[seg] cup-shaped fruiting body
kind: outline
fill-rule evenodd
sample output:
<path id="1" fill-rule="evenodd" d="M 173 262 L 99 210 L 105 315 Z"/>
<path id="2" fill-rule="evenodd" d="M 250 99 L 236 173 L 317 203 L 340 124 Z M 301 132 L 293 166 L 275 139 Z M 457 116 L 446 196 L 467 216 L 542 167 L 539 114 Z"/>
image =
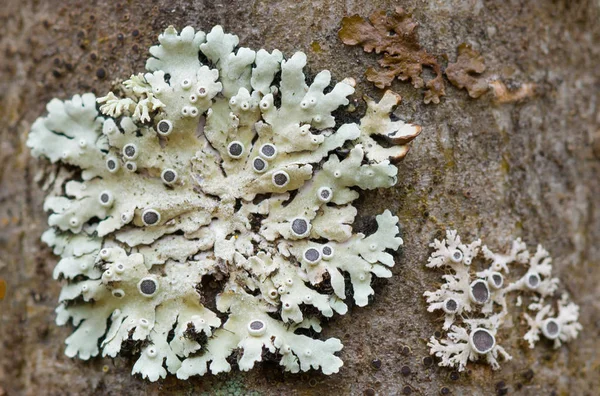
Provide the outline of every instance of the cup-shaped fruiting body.
<path id="1" fill-rule="evenodd" d="M 161 173 L 161 178 L 164 184 L 171 185 L 173 184 L 177 181 L 178 175 L 176 171 L 172 169 L 164 169 Z"/>
<path id="2" fill-rule="evenodd" d="M 153 297 L 158 291 L 158 282 L 154 279 L 150 277 L 146 277 L 141 280 L 138 284 L 138 289 L 140 293 L 146 297 Z"/>
<path id="3" fill-rule="evenodd" d="M 489 274 L 488 279 L 488 283 L 491 288 L 495 289 L 499 289 L 503 287 L 504 283 L 504 278 L 502 274 L 494 271 Z"/>
<path id="4" fill-rule="evenodd" d="M 287 355 L 291 353 L 292 351 L 292 349 L 290 345 L 286 344 L 280 348 L 279 352 L 283 354 L 283 355 Z"/>
<path id="5" fill-rule="evenodd" d="M 186 90 L 190 89 L 192 84 L 191 80 L 186 78 L 187 79 L 183 79 L 180 84 L 182 88 L 182 89 Z"/>
<path id="6" fill-rule="evenodd" d="M 548 318 L 543 321 L 542 327 L 542 332 L 545 337 L 551 340 L 558 338 L 561 332 L 561 324 L 554 318 Z"/>
<path id="7" fill-rule="evenodd" d="M 265 143 L 260 147 L 259 152 L 262 157 L 268 160 L 271 160 L 275 158 L 277 154 L 277 150 L 276 146 L 270 143 Z"/>
<path id="8" fill-rule="evenodd" d="M 157 211 L 153 209 L 146 209 L 142 214 L 142 222 L 147 226 L 151 226 L 156 225 L 160 222 L 161 218 L 160 213 Z"/>
<path id="9" fill-rule="evenodd" d="M 146 354 L 149 358 L 153 359 L 157 357 L 159 355 L 155 346 L 151 346 L 146 349 Z"/>
<path id="10" fill-rule="evenodd" d="M 322 257 L 320 251 L 313 247 L 310 247 L 304 251 L 303 256 L 304 259 L 308 264 L 315 265 L 320 261 Z"/>
<path id="11" fill-rule="evenodd" d="M 290 178 L 287 172 L 283 171 L 276 171 L 272 176 L 272 182 L 274 186 L 282 188 L 288 185 Z"/>
<path id="12" fill-rule="evenodd" d="M 111 251 L 111 249 L 107 248 L 103 248 L 102 250 L 101 248 L 99 255 L 100 259 L 105 260 L 106 260 L 110 257 Z"/>
<path id="13" fill-rule="evenodd" d="M 469 290 L 469 296 L 472 301 L 477 304 L 483 304 L 487 303 L 490 297 L 490 291 L 486 281 L 482 280 L 483 279 L 478 279 L 471 283 Z"/>
<path id="14" fill-rule="evenodd" d="M 268 162 L 263 159 L 264 158 L 259 157 L 255 157 L 252 161 L 252 166 L 253 170 L 257 173 L 263 173 L 267 170 L 268 166 Z"/>
<path id="15" fill-rule="evenodd" d="M 134 215 L 133 211 L 129 211 L 126 211 L 121 214 L 121 221 L 123 224 L 127 224 L 133 220 Z"/>
<path id="16" fill-rule="evenodd" d="M 331 188 L 329 187 L 323 186 L 325 187 L 320 187 L 317 192 L 317 198 L 322 202 L 327 203 L 331 201 L 333 197 L 333 192 Z"/>
<path id="17" fill-rule="evenodd" d="M 204 325 L 206 322 L 205 318 L 204 320 L 200 315 L 192 315 L 191 318 L 191 322 L 192 324 L 196 323 L 200 325 Z M 193 326 L 196 327 L 196 325 Z"/>
<path id="18" fill-rule="evenodd" d="M 463 258 L 464 256 L 461 250 L 456 249 L 451 253 L 450 258 L 450 260 L 455 263 L 459 263 L 463 261 Z"/>
<path id="19" fill-rule="evenodd" d="M 206 88 L 202 86 L 198 86 L 197 90 L 196 91 L 198 95 L 200 98 L 204 98 L 206 97 L 208 93 Z"/>
<path id="20" fill-rule="evenodd" d="M 121 298 L 125 297 L 125 292 L 121 289 L 115 289 L 111 292 L 113 296 L 120 299 Z"/>
<path id="21" fill-rule="evenodd" d="M 296 238 L 303 238 L 309 235 L 311 229 L 310 224 L 307 219 L 302 217 L 294 218 L 290 223 L 290 230 L 292 235 Z"/>
<path id="22" fill-rule="evenodd" d="M 134 160 L 138 157 L 139 153 L 139 151 L 137 145 L 133 143 L 129 143 L 124 146 L 122 151 L 123 157 L 127 159 L 128 160 Z"/>
<path id="23" fill-rule="evenodd" d="M 471 346 L 476 353 L 481 354 L 485 354 L 491 352 L 496 345 L 496 341 L 494 336 L 489 330 L 482 328 L 478 328 L 472 331 L 469 338 Z"/>
<path id="24" fill-rule="evenodd" d="M 140 320 L 139 318 L 139 325 L 144 328 L 149 328 L 151 324 L 149 320 L 145 318 L 141 318 Z"/>
<path id="25" fill-rule="evenodd" d="M 128 161 L 125 163 L 125 167 L 129 172 L 133 172 L 132 173 L 137 171 L 137 166 L 136 162 L 132 161 Z"/>
<path id="26" fill-rule="evenodd" d="M 227 150 L 227 152 L 230 157 L 234 159 L 238 159 L 242 157 L 244 153 L 245 149 L 244 145 L 242 142 L 238 141 L 233 141 L 228 145 Z"/>
<path id="27" fill-rule="evenodd" d="M 448 298 L 443 302 L 443 306 L 442 308 L 446 313 L 450 314 L 454 314 L 458 311 L 460 306 L 458 301 L 456 299 L 452 298 Z"/>
<path id="28" fill-rule="evenodd" d="M 534 290 L 538 288 L 541 282 L 541 279 L 538 273 L 533 272 L 531 273 L 526 274 L 525 279 L 525 283 L 528 288 L 532 290 Z"/>
<path id="29" fill-rule="evenodd" d="M 118 171 L 120 167 L 119 161 L 114 157 L 110 156 L 106 158 L 106 166 L 107 170 L 111 173 L 114 173 Z"/>
<path id="30" fill-rule="evenodd" d="M 251 107 L 250 103 L 247 101 L 243 101 L 240 105 L 240 109 L 244 111 L 248 111 Z"/>
<path id="31" fill-rule="evenodd" d="M 163 136 L 167 136 L 171 133 L 173 129 L 173 125 L 171 121 L 169 120 L 160 120 L 157 125 L 156 130 L 158 134 Z"/>
<path id="32" fill-rule="evenodd" d="M 331 246 L 327 245 L 326 245 L 322 247 L 322 257 L 324 260 L 328 260 L 332 258 L 334 255 L 334 250 Z"/>
<path id="33" fill-rule="evenodd" d="M 266 111 L 270 110 L 273 106 L 273 99 L 274 101 L 273 95 L 269 94 L 270 95 L 266 95 L 259 103 L 259 106 L 262 111 Z"/>
<path id="34" fill-rule="evenodd" d="M 266 323 L 265 322 L 261 320 L 255 319 L 250 322 L 247 327 L 248 331 L 248 333 L 252 336 L 258 337 L 263 335 L 266 333 L 267 327 Z"/>
<path id="35" fill-rule="evenodd" d="M 109 268 L 104 271 L 102 275 L 102 279 L 106 281 L 110 281 L 113 279 L 114 275 L 114 274 L 113 270 Z"/>
<path id="36" fill-rule="evenodd" d="M 118 263 L 114 264 L 114 269 L 117 274 L 121 274 L 125 272 L 125 266 L 121 263 Z"/>
<path id="37" fill-rule="evenodd" d="M 105 207 L 109 207 L 113 205 L 114 201 L 114 198 L 113 193 L 107 190 L 103 190 L 99 195 L 98 198 L 99 204 Z"/>

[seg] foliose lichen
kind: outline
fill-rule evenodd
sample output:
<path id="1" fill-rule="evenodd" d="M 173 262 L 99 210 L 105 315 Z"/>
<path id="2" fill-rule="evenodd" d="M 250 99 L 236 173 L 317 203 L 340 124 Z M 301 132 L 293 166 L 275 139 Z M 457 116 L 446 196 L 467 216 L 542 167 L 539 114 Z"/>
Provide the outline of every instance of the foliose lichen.
<path id="1" fill-rule="evenodd" d="M 448 230 L 444 241 L 435 240 L 430 246 L 435 249 L 428 260 L 427 267 L 451 270 L 442 276 L 444 282 L 438 290 L 424 292 L 430 312 L 441 310 L 445 316 L 443 328 L 447 334 L 440 341 L 432 336 L 428 344 L 431 354 L 441 358 L 439 365 L 458 368 L 462 372 L 469 360 L 474 361 L 484 359 L 495 369 L 499 369 L 498 356 L 510 361 L 511 357 L 497 341 L 497 334 L 504 323 L 514 300 L 509 299 L 510 292 L 519 293 L 514 305 L 521 306 L 523 294 L 530 299 L 526 309 L 537 313 L 533 318 L 527 313 L 523 313 L 530 330 L 523 337 L 533 349 L 541 334 L 554 342 L 555 347 L 576 338 L 582 326 L 578 323 L 579 308 L 576 304 L 568 302 L 568 295 L 564 292 L 557 304 L 558 311 L 554 310 L 553 304 L 545 302 L 554 296 L 560 281 L 552 276 L 552 260 L 547 251 L 540 245 L 532 256 L 521 238 L 514 240 L 508 254 L 495 253 L 486 246 L 482 247 L 479 239 L 467 244 L 462 243 L 456 231 Z M 511 269 L 522 274 L 510 282 L 506 279 Z M 485 269 L 479 271 L 474 270 L 480 265 Z"/>
<path id="2" fill-rule="evenodd" d="M 369 236 L 352 231 L 357 210 L 351 204 L 359 195 L 357 189 L 368 190 L 395 185 L 399 173 L 393 163 L 405 156 L 410 141 L 420 132 L 420 127 L 389 119 L 400 97 L 388 91 L 379 102 L 367 100 L 368 110 L 359 123 L 338 124 L 332 112 L 347 104 L 355 83 L 349 78 L 332 86 L 329 71 L 319 72 L 308 86 L 303 71 L 307 58 L 301 51 L 286 60 L 278 49 L 271 52 L 238 47 L 238 38 L 215 26 L 209 34 L 186 27 L 179 34 L 172 26 L 159 36 L 160 45 L 151 48 L 145 74 L 134 75 L 122 84 L 120 93 L 111 92 L 99 99 L 89 92 L 66 101 L 55 99 L 47 105 L 48 115 L 34 122 L 27 143 L 33 155 L 71 166 L 56 179 L 43 207 L 49 212 L 49 228 L 42 238 L 60 258 L 53 277 L 65 280 L 56 312 L 59 326 L 71 322 L 77 328 L 66 340 L 66 354 L 71 357 L 116 356 L 124 348 L 141 351 L 132 371 L 154 382 L 172 372 L 179 378 L 230 371 L 234 363 L 242 370 L 250 370 L 265 352 L 276 354 L 285 370 L 295 372 L 318 368 L 327 375 L 338 371 L 343 362 L 336 354 L 343 348 L 339 339 L 318 340 L 307 335 L 321 331 L 320 318 L 347 313 L 348 281 L 352 284 L 352 298 L 358 306 L 366 306 L 372 293 L 372 277 L 391 277 L 392 252 L 402 246 L 397 219 L 388 210 L 376 217 L 378 230 Z"/>

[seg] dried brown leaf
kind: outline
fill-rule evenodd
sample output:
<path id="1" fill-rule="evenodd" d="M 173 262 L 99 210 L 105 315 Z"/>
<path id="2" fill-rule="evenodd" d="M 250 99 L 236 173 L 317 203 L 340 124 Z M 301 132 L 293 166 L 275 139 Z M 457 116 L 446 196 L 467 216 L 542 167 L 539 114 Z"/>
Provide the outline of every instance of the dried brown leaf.
<path id="1" fill-rule="evenodd" d="M 448 65 L 445 72 L 450 82 L 460 89 L 465 88 L 472 98 L 477 98 L 487 92 L 489 88 L 488 82 L 481 75 L 486 69 L 483 57 L 468 44 L 463 43 L 458 48 L 458 54 L 456 62 Z"/>
<path id="2" fill-rule="evenodd" d="M 385 11 L 376 11 L 370 16 L 368 21 L 358 15 L 343 18 L 341 28 L 338 34 L 343 43 L 350 45 L 361 45 L 365 52 L 383 53 L 383 57 L 378 62 L 383 69 L 369 68 L 366 72 L 367 79 L 372 82 L 379 88 L 384 88 L 390 85 L 395 78 L 403 81 L 410 80 L 415 88 L 426 88 L 424 99 L 425 103 L 439 103 L 439 98 L 445 95 L 445 86 L 442 76 L 441 68 L 435 57 L 423 50 L 419 43 L 416 29 L 418 25 L 402 8 L 398 7 L 393 14 L 388 15 Z M 429 67 L 435 72 L 436 77 L 426 82 L 422 79 L 423 66 Z"/>

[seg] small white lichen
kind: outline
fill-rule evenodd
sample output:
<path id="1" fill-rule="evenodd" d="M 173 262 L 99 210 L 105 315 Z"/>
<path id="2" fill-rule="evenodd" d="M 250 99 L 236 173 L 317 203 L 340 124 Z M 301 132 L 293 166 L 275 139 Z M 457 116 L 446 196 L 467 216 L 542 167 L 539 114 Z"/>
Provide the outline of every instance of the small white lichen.
<path id="1" fill-rule="evenodd" d="M 499 315 L 495 315 L 485 319 L 465 319 L 466 328 L 459 326 L 452 326 L 447 334 L 446 339 L 438 340 L 432 336 L 428 344 L 431 354 L 441 358 L 439 366 L 457 367 L 459 371 L 463 371 L 468 361 L 475 361 L 484 358 L 492 367 L 495 370 L 500 368 L 497 359 L 499 355 L 507 361 L 513 358 L 506 352 L 504 348 L 497 344 L 496 337 L 500 319 Z"/>
<path id="2" fill-rule="evenodd" d="M 555 315 L 552 305 L 543 305 L 543 301 L 540 309 L 533 318 L 525 312 L 524 316 L 530 329 L 525 335 L 524 339 L 529 342 L 529 347 L 533 349 L 539 340 L 540 331 L 547 339 L 554 340 L 554 347 L 557 348 L 561 346 L 563 342 L 567 342 L 577 338 L 578 333 L 582 330 L 582 325 L 578 323 L 579 313 L 579 306 L 574 303 L 568 301 L 568 296 L 565 292 L 557 303 L 558 307 L 558 315 Z"/>
<path id="3" fill-rule="evenodd" d="M 351 205 L 362 190 L 394 186 L 399 173 L 393 163 L 406 155 L 409 142 L 420 133 L 420 127 L 389 119 L 401 97 L 387 91 L 379 103 L 367 99 L 367 114 L 357 123 L 338 124 L 333 114 L 355 90 L 352 78 L 332 85 L 329 71 L 321 71 L 308 86 L 303 70 L 307 57 L 300 52 L 285 60 L 281 52 L 238 48 L 238 38 L 217 26 L 208 34 L 186 27 L 179 34 L 172 26 L 159 36 L 160 45 L 151 48 L 145 74 L 132 75 L 123 85 L 121 97 L 112 92 L 99 99 L 89 92 L 66 101 L 54 99 L 47 105 L 48 115 L 35 121 L 27 142 L 33 155 L 82 169 L 67 180 L 59 178 L 44 204 L 51 227 L 42 238 L 61 258 L 54 272 L 55 279 L 66 279 L 57 311 L 57 324 L 73 323 L 77 328 L 67 340 L 66 355 L 86 359 L 99 354 L 115 357 L 125 345 L 141 352 L 132 370 L 153 382 L 171 372 L 180 378 L 229 371 L 234 361 L 241 370 L 250 370 L 266 351 L 278 355 L 283 369 L 294 372 L 318 369 L 327 375 L 338 371 L 343 362 L 337 355 L 343 346 L 338 339 L 316 340 L 297 330 L 320 331 L 319 318 L 347 313 L 347 279 L 352 283 L 352 298 L 358 306 L 367 305 L 373 277 L 390 277 L 394 260 L 390 252 L 402 246 L 397 218 L 387 211 L 376 217 L 378 230 L 369 236 L 352 231 L 357 210 Z M 386 139 L 385 148 L 377 142 Z"/>
<path id="4" fill-rule="evenodd" d="M 544 299 L 552 296 L 558 287 L 559 279 L 551 277 L 552 261 L 547 251 L 540 246 L 532 257 L 521 239 L 514 240 L 509 254 L 494 253 L 486 245 L 480 250 L 481 240 L 476 240 L 468 245 L 462 243 L 456 231 L 448 230 L 443 241 L 435 240 L 430 246 L 435 249 L 428 260 L 427 268 L 446 268 L 451 271 L 442 276 L 444 282 L 438 290 L 424 292 L 430 313 L 441 309 L 445 314 L 444 330 L 448 332 L 441 341 L 432 336 L 428 344 L 431 354 L 441 358 L 439 365 L 458 368 L 462 372 L 468 361 L 474 361 L 484 357 L 493 369 L 500 369 L 496 358 L 501 355 L 506 361 L 512 358 L 497 342 L 496 335 L 508 314 L 508 293 L 518 291 L 530 293 L 529 310 L 539 310 L 534 319 L 525 312 L 524 316 L 530 328 L 524 337 L 532 349 L 542 333 L 546 338 L 553 340 L 556 347 L 575 338 L 582 327 L 578 322 L 579 306 L 569 302 L 565 293 L 558 303 L 558 315 L 554 316 L 551 305 L 544 305 Z M 512 265 L 525 266 L 525 274 L 510 284 L 506 278 Z M 484 269 L 476 272 L 473 267 L 480 263 L 474 261 L 482 261 Z M 515 306 L 522 306 L 522 296 L 518 294 Z"/>
<path id="5" fill-rule="evenodd" d="M 424 292 L 429 304 L 428 311 L 431 312 L 441 309 L 445 312 L 444 330 L 448 330 L 453 323 L 456 316 L 472 310 L 472 305 L 479 302 L 471 297 L 471 288 L 470 265 L 473 259 L 478 253 L 481 242 L 478 240 L 468 245 L 462 244 L 460 238 L 455 231 L 448 231 L 446 239 L 440 242 L 437 239 L 430 245 L 436 249 L 432 254 L 428 260 L 427 267 L 432 268 L 449 267 L 453 272 L 443 276 L 445 283 L 440 288 L 434 292 Z"/>

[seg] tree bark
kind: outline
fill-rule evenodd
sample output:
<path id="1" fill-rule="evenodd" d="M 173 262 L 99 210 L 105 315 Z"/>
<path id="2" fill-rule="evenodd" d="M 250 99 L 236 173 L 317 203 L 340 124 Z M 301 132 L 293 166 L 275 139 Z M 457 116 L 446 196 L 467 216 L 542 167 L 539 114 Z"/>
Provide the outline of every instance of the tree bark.
<path id="1" fill-rule="evenodd" d="M 488 1 L 478 0 L 426 1 L 408 0 L 401 3 L 419 23 L 419 43 L 444 66 L 456 59 L 456 47 L 466 42 L 483 54 L 488 73 L 511 85 L 534 83 L 536 95 L 516 102 L 498 104 L 490 92 L 476 100 L 448 83 L 440 104 L 423 104 L 422 91 L 397 80 L 390 87 L 404 98 L 395 114 L 424 128 L 399 168 L 399 183 L 395 188 L 364 193 L 358 208 L 362 220 L 388 209 L 400 217 L 405 245 L 389 281 L 378 283 L 373 303 L 325 323 L 324 336 L 340 338 L 344 346 L 341 356 L 345 363 L 338 375 L 326 376 L 318 373 L 284 374 L 275 364 L 260 364 L 254 370 L 180 381 L 173 376 L 153 384 L 131 376 L 132 358 L 77 360 L 64 356 L 64 340 L 73 329 L 54 325 L 54 311 L 61 285 L 51 278 L 57 257 L 39 240 L 48 219 L 42 208 L 44 193 L 35 176 L 52 165 L 31 158 L 25 143 L 30 124 L 45 112 L 45 104 L 54 97 L 63 99 L 89 91 L 102 95 L 111 89 L 113 81 L 143 70 L 148 48 L 169 23 L 181 29 L 187 25 L 207 31 L 216 23 L 240 37 L 240 45 L 252 48 L 279 49 L 289 56 L 298 50 L 306 53 L 312 74 L 327 68 L 338 81 L 349 75 L 357 79 L 357 112 L 364 111 L 363 94 L 378 98 L 383 93 L 363 77 L 367 65 L 375 65 L 376 56 L 342 44 L 337 35 L 342 17 L 356 13 L 366 17 L 374 10 L 393 10 L 398 2 L 381 0 L 183 1 L 3 0 L 0 12 L 0 275 L 7 283 L 7 294 L 0 304 L 0 394 L 186 394 L 249 394 L 401 394 L 409 389 L 415 394 L 435 395 L 445 386 L 455 394 L 490 394 L 505 388 L 512 394 L 596 394 L 600 384 L 600 243 L 600 123 L 598 93 L 600 85 L 600 4 L 596 1 Z M 532 250 L 539 242 L 550 251 L 561 286 L 581 308 L 583 331 L 578 339 L 556 350 L 547 342 L 530 351 L 520 337 L 527 331 L 518 312 L 513 312 L 512 326 L 502 329 L 502 344 L 514 357 L 495 372 L 484 364 L 470 364 L 468 372 L 455 377 L 449 369 L 424 365 L 429 337 L 441 329 L 440 315 L 427 313 L 422 293 L 438 286 L 440 272 L 425 269 L 430 242 L 451 227 L 468 239 L 480 237 L 493 249 L 506 249 L 514 238 L 521 236 Z M 408 366 L 411 373 L 402 376 L 401 367 Z"/>

